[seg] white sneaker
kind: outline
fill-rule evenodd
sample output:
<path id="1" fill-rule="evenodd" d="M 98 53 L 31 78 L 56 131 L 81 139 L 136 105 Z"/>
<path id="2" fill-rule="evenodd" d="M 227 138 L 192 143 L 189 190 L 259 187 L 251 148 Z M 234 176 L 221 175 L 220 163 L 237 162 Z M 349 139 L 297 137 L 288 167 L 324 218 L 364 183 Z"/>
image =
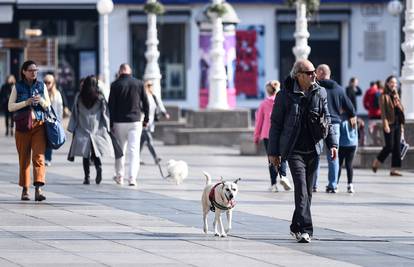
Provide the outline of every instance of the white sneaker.
<path id="1" fill-rule="evenodd" d="M 347 188 L 347 192 L 350 193 L 354 193 L 355 192 L 354 189 L 353 184 L 351 183 L 349 184 L 348 184 Z"/>
<path id="2" fill-rule="evenodd" d="M 292 189 L 292 187 L 287 177 L 285 176 L 280 176 L 280 184 L 283 186 L 284 190 L 288 191 Z"/>
<path id="3" fill-rule="evenodd" d="M 310 243 L 311 241 L 311 239 L 308 233 L 303 233 L 299 236 L 301 237 L 296 241 L 299 243 Z"/>
<path id="4" fill-rule="evenodd" d="M 113 179 L 118 185 L 122 185 L 123 184 L 123 180 L 122 176 L 114 176 Z"/>
<path id="5" fill-rule="evenodd" d="M 136 184 L 136 179 L 134 178 L 129 178 L 128 182 L 129 180 L 129 186 L 136 186 L 137 182 Z"/>
<path id="6" fill-rule="evenodd" d="M 268 189 L 268 191 L 273 192 L 278 192 L 278 188 L 277 188 L 276 184 L 271 185 Z"/>
<path id="7" fill-rule="evenodd" d="M 45 161 L 45 166 L 51 166 L 51 161 Z"/>

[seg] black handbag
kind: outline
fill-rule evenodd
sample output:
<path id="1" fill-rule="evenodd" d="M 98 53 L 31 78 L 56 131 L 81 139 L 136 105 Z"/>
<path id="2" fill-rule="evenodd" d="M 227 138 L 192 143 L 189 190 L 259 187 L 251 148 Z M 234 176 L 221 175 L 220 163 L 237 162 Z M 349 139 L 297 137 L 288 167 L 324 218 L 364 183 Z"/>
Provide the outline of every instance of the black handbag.
<path id="1" fill-rule="evenodd" d="M 319 98 L 318 100 L 319 108 L 319 112 L 313 111 L 309 111 L 308 116 L 309 128 L 313 138 L 315 142 L 319 142 L 321 139 L 325 139 L 328 135 L 330 123 L 327 117 L 323 111 L 323 106 L 321 98 L 319 92 L 318 94 Z"/>

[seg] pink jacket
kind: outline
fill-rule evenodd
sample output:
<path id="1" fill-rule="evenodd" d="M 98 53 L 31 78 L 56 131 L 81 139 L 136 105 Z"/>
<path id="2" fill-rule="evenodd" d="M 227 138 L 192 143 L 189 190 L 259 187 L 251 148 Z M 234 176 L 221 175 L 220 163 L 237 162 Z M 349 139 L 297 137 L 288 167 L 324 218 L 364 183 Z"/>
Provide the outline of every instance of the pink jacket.
<path id="1" fill-rule="evenodd" d="M 271 124 L 270 119 L 273 107 L 275 96 L 270 96 L 265 99 L 260 105 L 256 113 L 255 131 L 254 134 L 254 142 L 257 143 L 261 140 L 264 139 L 268 139 L 269 135 L 270 125 Z"/>

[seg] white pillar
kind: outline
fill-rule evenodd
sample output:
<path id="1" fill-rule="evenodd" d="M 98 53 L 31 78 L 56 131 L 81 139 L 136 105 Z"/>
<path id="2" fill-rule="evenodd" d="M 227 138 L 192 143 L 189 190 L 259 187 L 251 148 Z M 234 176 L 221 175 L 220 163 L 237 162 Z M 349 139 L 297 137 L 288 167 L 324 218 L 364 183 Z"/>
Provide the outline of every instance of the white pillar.
<path id="1" fill-rule="evenodd" d="M 295 45 L 292 50 L 295 56 L 296 60 L 303 59 L 307 59 L 310 53 L 311 49 L 308 45 L 307 41 L 310 35 L 308 31 L 306 13 L 306 5 L 303 1 L 299 0 L 295 2 L 296 8 L 296 26 L 294 35 L 295 41 Z"/>
<path id="2" fill-rule="evenodd" d="M 102 71 L 104 78 L 104 82 L 106 86 L 109 86 L 110 82 L 110 78 L 109 61 L 109 31 L 108 26 L 109 28 L 108 19 L 108 14 L 104 14 L 106 15 L 103 15 L 103 65 L 103 71 Z"/>
<path id="3" fill-rule="evenodd" d="M 146 42 L 147 48 L 145 55 L 147 62 L 145 69 L 144 76 L 144 80 L 152 80 L 154 93 L 161 99 L 161 88 L 160 84 L 161 76 L 158 60 L 160 54 L 158 48 L 159 41 L 157 37 L 157 26 L 156 28 L 157 19 L 156 14 L 152 13 L 147 13 L 147 21 L 148 25 L 147 32 L 147 38 Z M 148 3 L 155 3 L 157 0 L 148 0 Z"/>
<path id="4" fill-rule="evenodd" d="M 401 71 L 402 97 L 402 102 L 405 109 L 405 115 L 407 119 L 414 119 L 414 59 L 414 0 L 406 0 L 405 25 L 403 29 L 405 36 L 405 41 L 401 46 L 403 51 L 405 55 L 405 60 Z"/>
<path id="5" fill-rule="evenodd" d="M 227 78 L 226 73 L 224 62 L 224 57 L 225 53 L 224 46 L 224 38 L 222 18 L 215 13 L 211 12 L 212 27 L 211 48 L 210 52 L 211 64 L 209 72 L 209 98 L 207 108 L 210 109 L 227 109 L 229 108 L 227 100 L 227 86 L 226 82 Z M 222 0 L 213 0 L 213 5 L 222 4 Z"/>

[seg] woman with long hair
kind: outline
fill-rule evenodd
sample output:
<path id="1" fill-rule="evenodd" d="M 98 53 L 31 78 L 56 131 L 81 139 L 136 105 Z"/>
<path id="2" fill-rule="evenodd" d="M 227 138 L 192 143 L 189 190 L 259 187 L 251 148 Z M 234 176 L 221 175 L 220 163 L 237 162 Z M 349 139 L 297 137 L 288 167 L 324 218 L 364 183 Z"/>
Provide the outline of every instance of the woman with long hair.
<path id="1" fill-rule="evenodd" d="M 68 127 L 68 131 L 73 134 L 73 138 L 68 157 L 69 160 L 73 161 L 75 156 L 81 156 L 83 159 L 84 179 L 83 184 L 90 184 L 90 164 L 91 158 L 94 163 L 96 171 L 96 176 L 95 180 L 96 184 L 100 184 L 102 180 L 102 166 L 101 157 L 105 155 L 114 156 L 111 139 L 109 133 L 110 126 L 109 119 L 109 110 L 103 95 L 99 93 L 97 77 L 89 76 L 83 80 L 80 93 L 75 98 Z"/>
<path id="2" fill-rule="evenodd" d="M 33 184 L 35 187 L 35 201 L 42 201 L 46 199 L 40 188 L 45 185 L 45 162 L 46 136 L 44 122 L 45 115 L 44 111 L 50 106 L 50 102 L 47 89 L 43 82 L 37 80 L 38 67 L 34 61 L 29 60 L 23 63 L 21 70 L 21 79 L 12 90 L 9 100 L 8 106 L 9 112 L 15 112 L 15 115 L 30 114 L 32 121 L 32 126 L 19 130 L 16 121 L 16 130 L 15 137 L 19 160 L 19 184 L 22 188 L 21 200 L 25 201 L 30 200 L 29 192 L 30 182 L 30 159 L 33 163 Z"/>
<path id="3" fill-rule="evenodd" d="M 8 75 L 6 79 L 6 82 L 2 85 L 0 93 L 1 108 L 2 108 L 5 114 L 5 123 L 6 131 L 5 135 L 8 136 L 8 135 L 13 136 L 13 121 L 14 123 L 12 116 L 13 113 L 8 111 L 8 103 L 11 92 L 16 83 L 16 80 L 14 75 Z"/>
<path id="4" fill-rule="evenodd" d="M 381 116 L 382 120 L 385 143 L 385 145 L 377 156 L 372 165 L 372 169 L 375 173 L 382 162 L 383 163 L 390 153 L 392 154 L 390 176 L 400 176 L 402 175 L 398 170 L 401 166 L 400 143 L 404 130 L 403 126 L 405 122 L 404 109 L 400 100 L 398 92 L 398 82 L 395 76 L 391 75 L 386 79 L 385 84 L 384 91 L 381 96 L 380 99 Z"/>
<path id="5" fill-rule="evenodd" d="M 62 96 L 57 88 L 55 78 L 53 74 L 48 74 L 46 75 L 45 75 L 43 80 L 47 88 L 51 104 L 59 120 L 62 121 L 63 117 L 63 101 Z M 46 166 L 50 166 L 51 165 L 52 157 L 52 149 L 49 147 L 46 148 L 45 157 L 45 162 Z"/>

